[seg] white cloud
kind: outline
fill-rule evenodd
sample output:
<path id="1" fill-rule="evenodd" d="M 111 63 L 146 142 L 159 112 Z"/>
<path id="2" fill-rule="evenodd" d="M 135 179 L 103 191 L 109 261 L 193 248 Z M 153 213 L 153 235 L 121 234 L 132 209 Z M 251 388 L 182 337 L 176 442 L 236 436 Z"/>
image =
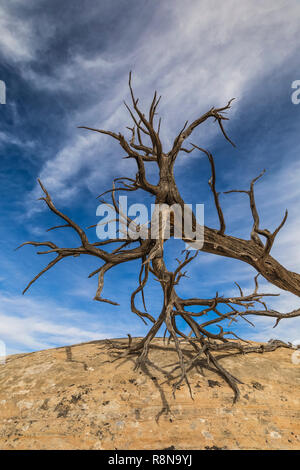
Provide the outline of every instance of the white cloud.
<path id="1" fill-rule="evenodd" d="M 109 60 L 99 53 L 92 58 L 77 54 L 56 70 L 56 79 L 38 76 L 34 71 L 28 71 L 28 78 L 34 80 L 37 87 L 69 89 L 72 84 L 75 93 L 83 87 L 94 95 L 95 105 L 82 116 L 80 112 L 70 118 L 74 132 L 65 145 L 41 170 L 41 176 L 47 179 L 49 191 L 58 191 L 60 199 L 73 197 L 77 187 L 70 189 L 69 176 L 75 177 L 84 169 L 89 169 L 79 182 L 91 189 L 102 183 L 105 188 L 115 169 L 116 163 L 120 161 L 120 153 L 102 136 L 85 136 L 74 127 L 79 124 L 124 130 L 130 121 L 120 109 L 124 97 L 128 96 L 126 73 L 133 68 L 135 89 L 138 96 L 149 101 L 155 87 L 164 96 L 161 104 L 162 122 L 162 135 L 168 145 L 186 119 L 192 119 L 212 106 L 224 105 L 231 97 L 238 97 L 231 112 L 232 117 L 245 95 L 249 93 L 253 80 L 260 79 L 295 53 L 297 46 L 296 40 L 300 15 L 299 5 L 295 1 L 286 9 L 286 2 L 270 0 L 264 2 L 210 1 L 187 0 L 184 9 L 180 0 L 174 0 L 159 5 L 148 27 L 133 48 L 128 44 L 129 53 Z M 215 136 L 218 127 L 211 125 L 199 131 L 205 144 Z M 98 97 L 96 91 L 106 84 L 105 99 Z"/>
<path id="2" fill-rule="evenodd" d="M 6 145 L 15 145 L 19 147 L 22 147 L 23 151 L 26 150 L 31 150 L 35 147 L 35 142 L 32 140 L 22 140 L 14 135 L 13 134 L 0 131 L 0 148 L 5 146 Z"/>
<path id="3" fill-rule="evenodd" d="M 44 163 L 39 175 L 54 199 L 69 201 L 76 196 L 78 188 L 86 187 L 98 193 L 110 186 L 109 182 L 121 161 L 120 171 L 131 168 L 129 160 L 120 161 L 122 154 L 108 137 L 76 129 L 77 125 L 87 125 L 122 131 L 130 121 L 122 108 L 122 98 L 128 97 L 127 72 L 133 68 L 134 87 L 145 110 L 155 88 L 163 95 L 161 106 L 162 122 L 162 135 L 168 145 L 186 119 L 193 119 L 213 105 L 223 105 L 231 97 L 237 97 L 231 112 L 232 117 L 256 80 L 260 81 L 296 53 L 300 12 L 299 2 L 291 1 L 288 8 L 283 0 L 271 0 L 247 2 L 212 0 L 186 0 L 184 7 L 181 0 L 161 2 L 147 28 L 133 45 L 128 45 L 128 54 L 116 56 L 111 60 L 97 52 L 93 58 L 78 54 L 72 55 L 50 76 L 32 69 L 30 63 L 34 58 L 38 48 L 44 47 L 51 34 L 51 25 L 44 25 L 42 40 L 33 28 L 31 22 L 17 19 L 2 6 L 0 24 L 2 31 L 0 42 L 4 54 L 13 61 L 22 61 L 21 74 L 39 90 L 72 93 L 80 99 L 80 90 L 84 89 L 94 97 L 94 105 L 87 110 L 79 110 L 62 123 L 68 136 L 64 145 L 52 158 Z M 41 304 L 38 300 L 0 295 L 0 336 L 21 348 L 45 348 L 52 344 L 67 344 L 102 337 L 102 324 L 86 330 L 73 326 L 65 319 L 69 316 L 83 316 L 84 312 L 62 309 L 53 303 Z M 297 247 L 300 222 L 296 214 L 296 198 L 299 194 L 299 168 L 291 167 L 269 179 L 270 188 L 280 187 L 279 181 L 282 175 L 289 180 L 289 193 L 279 196 L 293 206 L 291 219 L 278 237 L 273 252 L 296 270 L 300 269 L 300 252 Z M 199 131 L 205 146 L 215 137 L 217 129 L 212 124 Z M 239 282 L 239 275 L 246 279 L 247 269 L 229 272 Z M 281 305 L 284 311 L 292 310 L 292 300 L 287 298 L 286 303 Z M 270 327 L 260 320 L 263 335 L 268 336 Z M 289 320 L 290 332 L 297 327 L 297 320 Z M 287 336 L 283 321 L 276 330 Z M 103 86 L 106 90 L 104 98 L 96 93 Z M 40 196 L 40 188 L 35 188 L 32 197 Z M 52 318 L 64 318 L 61 324 L 54 323 Z M 219 279 L 220 283 L 228 281 L 227 273 Z M 273 190 L 272 204 L 277 201 Z"/>
<path id="4" fill-rule="evenodd" d="M 297 344 L 300 339 L 300 319 L 296 318 L 284 320 L 283 319 L 275 329 L 274 327 L 275 319 L 259 317 L 254 318 L 249 316 L 248 319 L 255 323 L 255 328 L 249 329 L 246 338 L 247 339 L 259 342 L 266 342 L 272 339 L 278 339 L 285 342 L 290 342 L 293 344 Z"/>
<path id="5" fill-rule="evenodd" d="M 0 27 L 1 31 L 0 42 L 2 52 L 11 60 L 30 60 L 33 56 L 31 40 L 31 35 L 30 24 L 22 22 L 22 20 L 15 17 L 15 15 L 10 14 L 7 8 L 2 5 L 0 8 Z"/>
<path id="6" fill-rule="evenodd" d="M 39 24 L 35 23 L 34 18 L 30 15 L 23 17 L 17 13 L 24 8 L 24 3 L 20 0 L 11 0 L 5 5 L 3 1 L 0 10 L 0 28 L 1 32 L 0 39 L 0 45 L 1 51 L 7 59 L 7 60 L 20 66 L 20 73 L 27 64 L 36 58 L 37 52 L 41 50 L 47 43 L 55 31 L 55 26 L 49 22 L 46 16 L 39 17 Z M 27 0 L 25 10 L 32 7 L 33 1 Z"/>
<path id="7" fill-rule="evenodd" d="M 50 75 L 34 70 L 29 67 L 23 69 L 23 73 L 27 80 L 34 84 L 35 88 L 44 91 L 59 92 L 78 93 L 78 98 L 80 101 L 80 90 L 87 92 L 90 87 L 90 91 L 98 89 L 102 86 L 106 85 L 109 80 L 115 80 L 115 77 L 121 74 L 122 67 L 126 66 L 127 59 L 120 57 L 108 59 L 97 53 L 92 59 L 88 59 L 83 55 L 77 53 L 71 56 L 68 62 L 65 62 L 57 66 Z M 93 78 L 92 82 L 89 77 Z"/>
<path id="8" fill-rule="evenodd" d="M 83 311 L 59 306 L 53 301 L 6 294 L 0 293 L 0 339 L 6 343 L 9 354 L 26 350 L 31 350 L 46 349 L 51 347 L 68 345 L 97 339 L 97 340 L 109 337 L 113 337 L 121 331 L 122 325 L 120 322 L 120 328 L 116 330 L 116 324 L 110 326 L 107 322 L 103 323 L 97 319 Z M 83 324 L 89 325 L 88 328 L 82 327 Z"/>

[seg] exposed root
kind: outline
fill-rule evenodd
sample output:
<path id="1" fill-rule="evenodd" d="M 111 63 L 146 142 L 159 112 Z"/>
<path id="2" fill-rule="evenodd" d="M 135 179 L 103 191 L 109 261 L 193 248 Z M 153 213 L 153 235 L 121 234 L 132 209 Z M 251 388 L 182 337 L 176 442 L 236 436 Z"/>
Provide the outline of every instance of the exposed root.
<path id="1" fill-rule="evenodd" d="M 234 403 L 240 398 L 238 386 L 241 382 L 222 366 L 216 353 L 232 351 L 242 354 L 273 351 L 279 347 L 292 347 L 275 339 L 264 345 L 256 346 L 239 337 L 236 331 L 229 329 L 240 321 L 246 321 L 249 325 L 254 326 L 252 319 L 258 316 L 274 318 L 275 328 L 282 319 L 300 317 L 300 308 L 284 314 L 267 307 L 265 298 L 277 295 L 259 292 L 258 279 L 259 274 L 272 283 L 278 287 L 300 296 L 300 274 L 288 271 L 269 254 L 279 232 L 285 226 L 287 212 L 274 232 L 262 228 L 256 204 L 254 190 L 256 182 L 263 176 L 263 172 L 251 181 L 249 190 L 231 190 L 226 193 L 240 193 L 248 195 L 253 222 L 251 233 L 244 240 L 227 234 L 226 223 L 217 188 L 216 168 L 213 155 L 207 150 L 193 144 L 191 149 L 186 148 L 188 138 L 203 123 L 209 120 L 216 122 L 225 139 L 234 146 L 224 126 L 232 100 L 220 108 L 213 107 L 190 123 L 186 122 L 166 152 L 160 137 L 160 120 L 156 123 L 157 109 L 160 99 L 155 91 L 147 116 L 141 109 L 139 100 L 135 97 L 130 73 L 129 78 L 130 106 L 124 103 L 132 120 L 129 139 L 121 133 L 81 126 L 102 135 L 108 135 L 117 142 L 127 158 L 135 160 L 137 168 L 135 178 L 124 176 L 114 179 L 112 187 L 99 196 L 110 195 L 111 203 L 99 199 L 114 212 L 112 221 L 118 222 L 118 236 L 92 243 L 85 230 L 66 214 L 58 209 L 44 185 L 39 180 L 44 202 L 52 213 L 58 217 L 60 223 L 50 228 L 50 232 L 57 228 L 61 234 L 66 228 L 75 234 L 80 245 L 66 248 L 50 241 L 27 241 L 20 246 L 31 246 L 44 251 L 37 251 L 37 255 L 50 255 L 55 257 L 28 283 L 24 293 L 43 275 L 67 258 L 88 255 L 98 259 L 99 265 L 88 277 L 98 276 L 97 290 L 94 299 L 101 302 L 117 305 L 116 301 L 103 298 L 104 282 L 108 272 L 123 263 L 137 260 L 140 264 L 137 287 L 131 294 L 131 310 L 146 324 L 151 322 L 151 328 L 144 338 L 134 341 L 128 334 L 128 344 L 106 341 L 114 360 L 136 357 L 135 368 L 145 370 L 152 340 L 157 336 L 161 327 L 165 327 L 164 339 L 168 334 L 168 345 L 172 341 L 178 358 L 173 372 L 179 371 L 178 377 L 174 377 L 173 394 L 185 382 L 192 396 L 188 374 L 193 367 L 197 368 L 203 358 L 227 382 L 234 392 Z M 240 285 L 236 283 L 238 294 L 227 298 L 218 294 L 211 298 L 181 298 L 176 291 L 181 278 L 187 277 L 184 269 L 197 257 L 199 250 L 182 250 L 183 259 L 176 258 L 178 265 L 174 271 L 169 271 L 165 263 L 164 252 L 166 242 L 171 238 L 180 238 L 192 248 L 198 248 L 194 234 L 199 226 L 195 212 L 190 211 L 190 224 L 186 219 L 186 205 L 177 186 L 173 170 L 176 159 L 180 158 L 181 152 L 189 153 L 197 149 L 208 157 L 211 171 L 209 182 L 219 221 L 219 228 L 201 227 L 204 237 L 201 251 L 242 261 L 254 267 L 259 273 L 254 279 L 254 288 L 252 293 L 245 295 Z M 120 191 L 131 192 L 140 191 L 154 197 L 156 208 L 151 218 L 141 225 L 124 213 L 116 198 Z M 159 283 L 163 294 L 162 310 L 158 317 L 147 312 L 145 294 L 150 279 Z M 155 185 L 148 180 L 147 168 L 148 162 L 153 162 L 159 176 Z M 192 355 L 183 349 L 183 341 L 191 347 Z M 141 297 L 144 312 L 138 308 L 137 296 Z M 173 206 L 180 209 L 179 218 Z M 186 327 L 190 333 L 186 335 Z"/>
<path id="2" fill-rule="evenodd" d="M 238 354 L 261 353 L 270 352 L 282 347 L 292 349 L 293 345 L 285 343 L 279 340 L 270 340 L 268 343 L 256 345 L 246 345 L 236 342 L 220 343 L 203 340 L 203 346 L 194 352 L 191 348 L 187 351 L 183 351 L 181 347 L 181 343 L 174 340 L 174 349 L 178 356 L 178 363 L 170 370 L 166 370 L 171 365 L 162 367 L 150 360 L 148 356 L 152 346 L 151 343 L 153 338 L 144 343 L 140 339 L 134 346 L 130 345 L 123 345 L 110 341 L 109 343 L 113 350 L 121 349 L 122 351 L 114 360 L 114 361 L 131 356 L 137 356 L 135 361 L 134 370 L 140 370 L 144 371 L 147 365 L 157 368 L 160 372 L 167 376 L 167 381 L 172 387 L 174 397 L 181 384 L 185 382 L 189 390 L 190 395 L 193 400 L 192 388 L 188 378 L 188 374 L 193 368 L 197 368 L 198 364 L 205 358 L 209 369 L 212 365 L 216 373 L 223 378 L 233 391 L 233 404 L 237 402 L 240 397 L 239 384 L 244 384 L 241 380 L 234 376 L 221 365 L 219 360 L 216 356 L 216 353 L 234 351 Z M 179 368 L 180 374 L 174 377 L 174 374 Z M 167 346 L 162 345 L 162 350 Z M 186 354 L 187 360 L 183 360 Z M 191 340 L 190 346 L 193 341 Z"/>

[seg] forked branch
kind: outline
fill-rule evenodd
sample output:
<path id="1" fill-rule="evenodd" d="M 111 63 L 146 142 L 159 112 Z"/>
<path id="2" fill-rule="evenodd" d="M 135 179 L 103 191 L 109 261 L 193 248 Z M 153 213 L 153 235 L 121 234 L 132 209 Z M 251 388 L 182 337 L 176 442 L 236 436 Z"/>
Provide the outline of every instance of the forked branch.
<path id="1" fill-rule="evenodd" d="M 21 244 L 36 247 L 45 247 L 38 254 L 56 256 L 28 284 L 23 293 L 41 276 L 66 257 L 87 255 L 96 257 L 99 261 L 99 267 L 89 274 L 89 278 L 99 275 L 95 299 L 118 306 L 117 302 L 102 297 L 105 275 L 113 268 L 122 263 L 138 260 L 140 264 L 137 287 L 131 294 L 131 311 L 146 323 L 148 319 L 152 324 L 146 336 L 137 342 L 129 335 L 128 346 L 122 348 L 120 357 L 136 355 L 136 368 L 146 365 L 151 342 L 164 325 L 167 338 L 173 342 L 179 360 L 173 372 L 178 371 L 179 375 L 174 378 L 174 392 L 182 382 L 186 383 L 192 393 L 188 377 L 189 372 L 202 357 L 233 388 L 235 401 L 239 397 L 238 379 L 230 374 L 218 361 L 216 352 L 234 350 L 243 353 L 271 351 L 279 347 L 290 347 L 290 345 L 276 340 L 263 345 L 254 345 L 243 339 L 231 328 L 243 320 L 254 327 L 254 318 L 261 316 L 274 318 L 276 327 L 281 319 L 300 317 L 300 308 L 284 314 L 268 307 L 265 298 L 277 295 L 259 292 L 258 274 L 255 278 L 253 292 L 246 294 L 237 282 L 238 296 L 225 297 L 218 294 L 211 298 L 182 298 L 177 291 L 182 278 L 188 277 L 186 269 L 200 252 L 183 251 L 183 259 L 178 259 L 178 267 L 172 271 L 167 268 L 164 257 L 164 245 L 168 242 L 161 225 L 154 227 L 158 237 L 151 239 L 154 218 L 141 227 L 123 212 L 116 198 L 116 193 L 141 190 L 155 197 L 155 204 L 169 207 L 175 204 L 184 209 L 185 204 L 176 184 L 174 174 L 174 164 L 180 151 L 187 153 L 197 149 L 207 155 L 211 169 L 211 177 L 209 181 L 219 219 L 219 230 L 204 226 L 204 241 L 201 251 L 228 257 L 248 263 L 274 285 L 300 296 L 300 275 L 287 270 L 271 257 L 270 252 L 277 235 L 286 222 L 287 210 L 282 221 L 273 233 L 260 227 L 260 221 L 254 195 L 254 185 L 264 172 L 252 180 L 249 190 L 232 190 L 225 193 L 239 192 L 248 194 L 253 222 L 250 240 L 242 239 L 225 234 L 225 222 L 216 187 L 216 169 L 212 153 L 193 143 L 190 150 L 183 146 L 186 140 L 199 126 L 210 118 L 214 118 L 226 140 L 233 145 L 224 128 L 223 122 L 228 119 L 224 114 L 231 108 L 232 99 L 224 107 L 213 107 L 189 124 L 185 123 L 168 152 L 164 151 L 160 136 L 161 121 L 155 122 L 160 98 L 155 91 L 147 116 L 142 111 L 133 91 L 130 72 L 129 79 L 131 106 L 125 104 L 132 121 L 129 140 L 120 133 L 84 126 L 80 127 L 112 137 L 120 146 L 124 158 L 134 159 L 138 168 L 135 177 L 127 176 L 115 178 L 112 187 L 98 196 L 102 202 L 114 210 L 121 236 L 91 243 L 86 233 L 76 222 L 57 208 L 42 182 L 38 180 L 43 193 L 42 199 L 51 211 L 59 218 L 61 223 L 52 227 L 48 231 L 65 227 L 76 232 L 80 245 L 73 247 L 61 247 L 50 241 L 31 241 Z M 163 295 L 163 303 L 159 316 L 151 315 L 146 308 L 145 291 L 149 281 L 153 279 L 160 284 Z M 154 163 L 158 172 L 158 184 L 150 183 L 146 169 L 149 162 Z M 185 228 L 181 228 L 182 239 L 194 247 L 197 240 L 188 238 Z M 194 353 L 191 359 L 182 347 L 182 342 L 188 342 Z M 101 199 L 106 193 L 111 195 L 111 204 Z M 192 216 L 193 230 L 198 225 L 194 212 Z M 171 239 L 175 235 L 177 227 L 173 221 Z M 138 295 L 144 308 L 138 306 Z M 265 245 L 259 236 L 266 238 Z M 186 327 L 191 331 L 187 335 Z M 135 230 L 136 236 L 131 235 Z"/>

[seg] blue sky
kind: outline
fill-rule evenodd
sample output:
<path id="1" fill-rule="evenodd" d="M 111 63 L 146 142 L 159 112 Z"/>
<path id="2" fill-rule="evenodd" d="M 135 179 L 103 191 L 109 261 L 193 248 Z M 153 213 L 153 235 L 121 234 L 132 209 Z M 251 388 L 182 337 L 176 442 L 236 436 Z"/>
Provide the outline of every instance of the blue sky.
<path id="1" fill-rule="evenodd" d="M 9 353 L 30 351 L 110 337 L 123 337 L 128 333 L 141 336 L 147 329 L 130 311 L 130 293 L 137 285 L 137 262 L 118 267 L 107 275 L 104 296 L 119 301 L 120 307 L 93 302 L 97 279 L 87 279 L 88 274 L 98 266 L 95 259 L 66 259 L 43 277 L 22 297 L 22 291 L 31 278 L 49 262 L 48 258 L 36 255 L 34 248 L 26 247 L 16 252 L 15 247 L 27 240 L 49 240 L 46 229 L 56 224 L 56 219 L 37 198 L 42 195 L 36 180 L 40 177 L 57 205 L 85 227 L 96 222 L 97 195 L 110 187 L 114 176 L 134 176 L 134 163 L 124 159 L 116 143 L 108 137 L 78 129 L 81 124 L 125 132 L 130 121 L 122 100 L 128 98 L 128 72 L 132 69 L 134 87 L 146 111 L 155 89 L 162 95 L 159 111 L 162 118 L 162 134 L 166 149 L 187 119 L 192 120 L 214 106 L 223 106 L 230 98 L 235 97 L 225 129 L 238 147 L 232 148 L 211 121 L 200 127 L 190 140 L 212 151 L 215 157 L 218 190 L 247 189 L 251 180 L 266 167 L 267 173 L 256 185 L 257 204 L 264 227 L 273 228 L 279 224 L 287 207 L 289 211 L 288 221 L 276 240 L 272 254 L 289 269 L 300 272 L 300 256 L 298 245 L 300 226 L 299 202 L 300 198 L 299 124 L 300 106 L 291 103 L 292 82 L 300 78 L 299 31 L 300 23 L 300 6 L 298 1 L 263 0 L 259 1 L 186 0 L 184 4 L 179 0 L 126 0 L 103 1 L 11 0 L 0 7 L 0 79 L 5 81 L 7 89 L 7 105 L 0 105 L 0 202 L 0 226 L 2 245 L 0 256 L 0 339 L 5 342 Z M 190 268 L 191 280 L 182 282 L 180 292 L 184 295 L 210 297 L 218 290 L 219 294 L 232 295 L 235 280 L 246 290 L 251 288 L 255 272 L 251 267 L 236 261 L 202 253 Z M 208 186 L 209 167 L 204 157 L 195 152 L 180 156 L 175 169 L 179 187 L 186 203 L 205 203 L 205 220 L 207 225 L 217 227 L 217 219 Z M 248 202 L 244 194 L 220 196 L 229 234 L 249 238 L 251 218 Z M 292 341 L 300 337 L 300 321 L 296 319 L 283 322 L 273 331 L 273 321 L 259 318 L 255 330 L 241 325 L 236 331 L 256 340 L 266 340 L 276 337 Z M 286 313 L 299 306 L 299 298 L 281 291 L 281 297 L 272 300 L 269 305 Z M 160 309 L 160 288 L 154 284 L 147 289 L 149 309 L 156 315 Z M 58 232 L 50 236 L 66 246 L 75 242 L 72 233 Z M 281 290 L 261 280 L 262 290 L 277 293 Z M 176 243 L 167 256 L 170 263 L 175 252 Z"/>

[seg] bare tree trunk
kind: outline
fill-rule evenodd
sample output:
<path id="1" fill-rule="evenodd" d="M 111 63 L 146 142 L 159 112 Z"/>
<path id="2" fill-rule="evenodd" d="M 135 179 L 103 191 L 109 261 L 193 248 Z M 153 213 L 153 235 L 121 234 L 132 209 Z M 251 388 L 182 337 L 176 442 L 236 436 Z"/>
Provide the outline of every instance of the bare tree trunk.
<path id="1" fill-rule="evenodd" d="M 178 268 L 172 272 L 167 269 L 164 259 L 164 246 L 167 241 L 160 225 L 158 239 L 151 239 L 151 228 L 155 221 L 149 220 L 150 226 L 143 231 L 148 236 L 122 240 L 117 238 L 91 243 L 85 231 L 74 221 L 57 209 L 43 184 L 39 181 L 47 207 L 65 223 L 48 229 L 72 228 L 82 244 L 78 247 L 62 248 L 50 241 L 37 242 L 31 241 L 21 244 L 47 248 L 37 254 L 56 254 L 55 258 L 29 283 L 24 292 L 42 275 L 66 257 L 86 255 L 97 257 L 103 264 L 88 276 L 98 275 L 98 284 L 95 300 L 116 305 L 114 301 L 103 298 L 104 276 L 111 269 L 121 263 L 139 259 L 141 263 L 137 289 L 131 294 L 131 310 L 145 322 L 149 320 L 152 324 L 147 335 L 140 341 L 133 344 L 130 334 L 128 346 L 120 357 L 130 354 L 138 354 L 135 366 L 139 367 L 147 362 L 150 343 L 164 324 L 165 332 L 174 343 L 178 356 L 178 367 L 181 371 L 174 384 L 174 391 L 184 379 L 189 387 L 187 372 L 196 365 L 201 355 L 206 357 L 208 363 L 213 365 L 218 373 L 227 381 L 234 391 L 235 400 L 239 397 L 238 380 L 222 367 L 213 353 L 230 349 L 244 353 L 271 351 L 279 347 L 292 346 L 272 339 L 268 344 L 249 346 L 249 342 L 238 337 L 234 331 L 223 328 L 242 320 L 254 325 L 247 317 L 264 316 L 275 318 L 275 326 L 283 319 L 300 316 L 300 309 L 285 313 L 278 312 L 267 307 L 264 298 L 278 294 L 258 293 L 258 274 L 254 280 L 254 292 L 245 296 L 238 283 L 239 295 L 228 298 L 217 295 L 212 298 L 180 298 L 175 288 L 186 274 L 183 269 L 198 255 L 198 251 L 183 250 L 184 258 L 177 258 Z M 196 149 L 207 155 L 211 168 L 210 186 L 219 220 L 219 229 L 204 227 L 204 243 L 200 250 L 209 253 L 239 260 L 252 265 L 267 281 L 300 297 L 300 275 L 285 268 L 269 254 L 278 233 L 286 222 L 287 212 L 274 232 L 261 228 L 254 195 L 254 184 L 262 176 L 263 172 L 251 181 L 250 190 L 236 190 L 226 191 L 245 193 L 249 198 L 253 224 L 249 239 L 236 238 L 226 233 L 226 224 L 216 188 L 216 174 L 213 156 L 209 151 L 195 145 L 188 149 L 182 145 L 198 126 L 211 117 L 215 120 L 226 140 L 234 145 L 223 128 L 223 121 L 229 119 L 223 114 L 230 108 L 232 100 L 224 107 L 211 109 L 190 124 L 186 123 L 175 139 L 169 152 L 164 152 L 159 134 L 161 121 L 155 126 L 156 109 L 160 100 L 155 92 L 147 118 L 140 108 L 132 90 L 130 73 L 129 81 L 132 109 L 125 103 L 133 122 L 130 139 L 126 139 L 122 134 L 100 129 L 84 128 L 110 136 L 117 141 L 128 158 L 133 158 L 138 166 L 135 178 L 127 177 L 115 178 L 112 188 L 100 195 L 111 193 L 112 204 L 104 203 L 114 208 L 117 218 L 129 227 L 135 222 L 122 214 L 115 196 L 118 191 L 133 191 L 142 190 L 154 196 L 156 204 L 170 206 L 177 203 L 183 210 L 185 203 L 176 186 L 173 169 L 180 152 L 190 153 Z M 146 309 L 144 290 L 150 276 L 160 283 L 163 293 L 163 303 L 160 315 L 156 319 Z M 149 162 L 156 164 L 160 179 L 156 185 L 149 183 L 145 165 Z M 185 357 L 180 341 L 187 341 L 196 353 L 192 359 Z M 191 329 L 187 336 L 178 326 L 178 317 Z M 144 312 L 136 308 L 135 299 L 139 293 L 142 297 Z M 183 241 L 197 247 L 184 230 L 180 229 Z M 198 226 L 194 212 L 192 216 L 193 230 Z M 218 333 L 212 333 L 210 326 L 218 326 Z M 107 245 L 117 247 L 111 251 L 104 250 Z M 174 221 L 171 234 L 171 239 L 177 226 Z M 221 311 L 218 307 L 226 305 L 227 311 Z M 144 144 L 145 135 L 149 144 Z M 196 305 L 195 311 L 189 310 Z"/>

